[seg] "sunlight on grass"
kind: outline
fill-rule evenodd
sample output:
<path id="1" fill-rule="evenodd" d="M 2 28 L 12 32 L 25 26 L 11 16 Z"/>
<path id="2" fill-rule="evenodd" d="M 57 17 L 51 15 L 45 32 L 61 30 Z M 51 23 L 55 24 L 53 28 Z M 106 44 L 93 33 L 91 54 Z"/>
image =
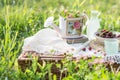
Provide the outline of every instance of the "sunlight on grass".
<path id="1" fill-rule="evenodd" d="M 17 59 L 21 52 L 24 38 L 25 38 L 34 34 L 39 30 L 44 28 L 43 24 L 47 17 L 51 16 L 51 15 L 55 17 L 55 23 L 59 24 L 58 23 L 58 19 L 61 8 L 72 10 L 80 10 L 81 12 L 85 11 L 90 18 L 90 14 L 91 10 L 97 10 L 101 12 L 101 14 L 99 18 L 101 19 L 101 28 L 105 28 L 106 29 L 110 28 L 116 31 L 120 31 L 120 12 L 119 8 L 120 2 L 119 0 L 0 0 L 0 80 L 36 80 L 40 79 L 45 80 L 45 74 L 49 74 L 49 79 L 52 79 L 51 75 L 51 70 L 50 72 L 51 65 L 50 63 L 43 66 L 39 65 L 41 64 L 34 63 L 32 66 L 33 69 L 27 69 L 25 73 L 21 71 L 18 67 L 17 63 Z M 82 61 L 81 60 L 77 66 L 77 63 L 73 61 L 69 61 L 65 60 L 67 61 L 62 61 L 65 63 L 63 67 L 64 68 L 68 67 L 68 76 L 67 76 L 62 80 L 99 80 L 116 80 L 114 79 L 119 80 L 120 78 L 120 72 L 117 73 L 119 74 L 114 74 L 109 72 L 103 67 L 97 70 L 90 71 L 87 66 L 88 62 Z M 37 66 L 39 66 L 42 71 L 43 72 L 37 73 L 35 71 Z M 80 70 L 76 71 L 75 72 L 76 65 L 79 69 Z M 53 79 L 56 80 L 56 74 L 55 76 L 54 74 Z"/>

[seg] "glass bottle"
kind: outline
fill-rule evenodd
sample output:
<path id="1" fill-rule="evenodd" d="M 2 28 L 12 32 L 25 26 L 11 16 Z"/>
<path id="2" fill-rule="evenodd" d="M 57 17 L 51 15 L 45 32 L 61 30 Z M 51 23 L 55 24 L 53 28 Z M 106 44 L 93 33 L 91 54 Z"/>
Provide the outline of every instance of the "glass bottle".
<path id="1" fill-rule="evenodd" d="M 95 34 L 98 30 L 100 27 L 100 22 L 98 18 L 100 14 L 98 11 L 91 11 L 91 17 L 89 21 L 88 20 L 87 31 L 87 35 L 90 40 L 95 38 Z"/>

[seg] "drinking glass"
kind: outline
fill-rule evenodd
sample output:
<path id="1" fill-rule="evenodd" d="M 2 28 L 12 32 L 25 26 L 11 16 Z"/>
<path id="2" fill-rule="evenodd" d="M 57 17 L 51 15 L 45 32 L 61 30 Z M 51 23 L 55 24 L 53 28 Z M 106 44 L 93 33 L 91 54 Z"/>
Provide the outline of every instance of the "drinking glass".
<path id="1" fill-rule="evenodd" d="M 104 43 L 105 49 L 105 53 L 106 51 L 107 55 L 117 54 L 119 50 L 119 41 L 116 39 L 105 39 Z"/>

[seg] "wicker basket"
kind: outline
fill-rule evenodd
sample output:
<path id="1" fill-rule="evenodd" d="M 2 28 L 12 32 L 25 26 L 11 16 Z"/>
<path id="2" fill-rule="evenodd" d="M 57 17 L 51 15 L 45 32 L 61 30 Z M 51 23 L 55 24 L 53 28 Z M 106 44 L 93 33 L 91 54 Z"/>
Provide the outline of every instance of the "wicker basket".
<path id="1" fill-rule="evenodd" d="M 20 68 L 23 72 L 26 72 L 24 71 L 32 65 L 33 56 L 34 57 L 38 57 L 38 64 L 39 62 L 42 66 L 43 62 L 44 61 L 52 63 L 51 72 L 52 74 L 56 74 L 57 78 L 57 80 L 61 79 L 60 78 L 61 73 L 60 72 L 60 67 L 59 69 L 56 65 L 56 63 L 61 65 L 62 66 L 63 65 L 61 61 L 61 60 L 65 58 L 65 55 L 53 55 L 47 56 L 42 54 L 38 54 L 38 53 L 31 51 L 33 52 L 29 51 L 31 52 L 22 52 L 18 59 L 18 64 Z M 63 74 L 62 72 L 62 79 L 65 75 L 64 72 Z M 40 72 L 38 71 L 40 71 L 39 66 L 36 71 Z M 48 80 L 48 75 L 46 75 L 46 80 Z M 31 57 L 32 58 L 29 58 L 29 54 Z"/>
<path id="2" fill-rule="evenodd" d="M 62 67 L 63 65 L 61 59 L 62 61 L 65 57 L 65 55 L 54 55 L 48 56 L 47 54 L 47 56 L 42 54 L 38 54 L 38 53 L 31 51 L 33 52 L 29 51 L 31 52 L 22 52 L 18 59 L 18 64 L 21 69 L 23 72 L 32 65 L 32 63 L 33 57 L 38 57 L 38 64 L 39 62 L 42 66 L 43 62 L 43 61 L 47 61 L 51 63 L 53 63 L 51 68 L 51 72 L 52 74 L 56 74 L 57 78 L 57 80 L 60 80 L 60 75 L 62 79 L 63 78 L 66 76 L 67 71 L 65 71 L 62 73 L 62 77 L 61 74 L 60 70 L 62 70 L 56 66 L 56 63 L 61 65 Z M 111 71 L 110 64 L 103 61 L 101 64 L 103 64 L 107 67 L 105 68 L 109 68 L 107 69 Z M 118 68 L 120 65 L 120 64 L 118 64 L 114 63 L 113 65 L 112 63 L 112 67 L 116 69 L 118 69 Z M 93 65 L 95 65 L 94 62 L 94 60 L 92 63 L 88 64 L 89 66 L 89 68 L 93 68 Z M 47 79 L 45 80 L 49 80 L 48 77 L 48 73 L 45 78 Z M 76 58 L 74 57 L 72 57 L 72 60 L 76 60 Z M 97 64 L 101 63 L 100 62 L 100 60 L 98 60 Z M 38 67 L 36 71 L 40 71 L 40 70 Z M 32 58 L 29 58 L 29 55 L 33 56 L 32 57 Z M 92 58 L 88 58 L 86 60 L 90 59 Z M 83 59 L 85 58 L 80 58 Z"/>

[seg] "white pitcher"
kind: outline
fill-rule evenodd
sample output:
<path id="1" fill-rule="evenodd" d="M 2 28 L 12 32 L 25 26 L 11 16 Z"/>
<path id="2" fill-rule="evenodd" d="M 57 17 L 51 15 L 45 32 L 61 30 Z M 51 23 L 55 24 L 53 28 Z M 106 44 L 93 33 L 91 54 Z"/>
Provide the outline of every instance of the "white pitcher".
<path id="1" fill-rule="evenodd" d="M 98 18 L 100 14 L 98 11 L 91 11 L 91 17 L 89 21 L 88 20 L 87 29 L 87 35 L 90 40 L 94 39 L 95 38 L 95 34 L 98 30 L 100 27 L 100 22 Z"/>

